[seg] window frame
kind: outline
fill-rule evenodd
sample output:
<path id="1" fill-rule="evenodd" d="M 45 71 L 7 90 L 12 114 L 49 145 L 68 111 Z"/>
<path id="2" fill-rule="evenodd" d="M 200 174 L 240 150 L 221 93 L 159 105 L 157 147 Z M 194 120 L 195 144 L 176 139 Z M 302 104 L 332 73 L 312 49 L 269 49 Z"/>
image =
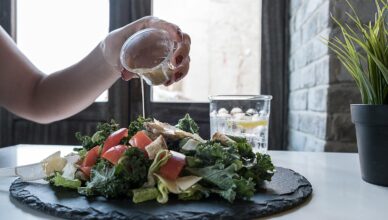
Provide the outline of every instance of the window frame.
<path id="1" fill-rule="evenodd" d="M 262 41 L 261 54 L 266 56 L 261 56 L 261 92 L 264 94 L 269 94 L 273 96 L 273 100 L 271 102 L 271 111 L 269 131 L 269 148 L 272 150 L 287 150 L 288 142 L 287 132 L 288 130 L 288 106 L 289 84 L 289 71 L 288 67 L 289 61 L 289 5 L 289 1 L 279 0 L 262 0 Z"/>
<path id="2" fill-rule="evenodd" d="M 289 2 L 281 0 L 262 0 L 262 26 L 261 53 L 266 55 L 261 57 L 261 94 L 269 94 L 273 96 L 269 132 L 269 150 L 286 150 L 287 145 L 288 103 L 288 47 L 289 35 L 288 31 L 289 23 Z M 146 116 L 151 116 L 165 122 L 172 123 L 176 123 L 179 118 L 183 117 L 185 113 L 189 113 L 198 123 L 200 127 L 200 134 L 205 138 L 209 138 L 210 134 L 209 115 L 209 103 L 167 102 L 152 102 L 150 86 L 145 85 L 145 108 Z M 130 120 L 133 120 L 142 113 L 141 100 L 141 86 L 139 81 L 131 80 L 130 85 L 130 95 L 129 99 L 130 107 Z M 151 15 L 152 9 L 152 0 L 141 1 L 137 0 L 132 0 L 134 8 L 141 8 L 145 11 L 135 13 L 131 18 L 139 18 L 147 15 Z"/>

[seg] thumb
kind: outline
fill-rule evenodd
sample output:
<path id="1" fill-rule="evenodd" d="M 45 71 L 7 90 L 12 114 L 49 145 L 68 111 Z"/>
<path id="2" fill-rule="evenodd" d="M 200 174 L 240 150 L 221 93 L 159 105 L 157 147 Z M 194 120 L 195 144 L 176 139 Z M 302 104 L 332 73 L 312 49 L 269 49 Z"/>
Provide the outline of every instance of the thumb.
<path id="1" fill-rule="evenodd" d="M 128 81 L 132 79 L 133 78 L 139 78 L 138 75 L 129 71 L 124 68 L 122 68 L 121 72 L 120 70 L 121 74 L 121 78 L 125 81 Z"/>

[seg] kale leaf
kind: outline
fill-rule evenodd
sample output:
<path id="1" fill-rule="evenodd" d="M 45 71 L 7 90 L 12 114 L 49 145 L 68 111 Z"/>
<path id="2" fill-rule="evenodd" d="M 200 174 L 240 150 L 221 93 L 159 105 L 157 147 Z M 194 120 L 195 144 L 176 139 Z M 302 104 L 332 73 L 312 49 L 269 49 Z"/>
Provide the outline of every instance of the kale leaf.
<path id="1" fill-rule="evenodd" d="M 194 160 L 188 162 L 189 166 L 196 167 L 201 167 L 213 165 L 218 164 L 223 164 L 224 166 L 228 166 L 237 161 L 241 158 L 240 157 L 236 148 L 232 147 L 227 147 L 223 146 L 219 143 L 218 143 L 210 141 L 203 144 L 199 144 L 196 148 L 194 156 Z M 196 164 L 192 163 L 194 161 L 198 162 Z"/>
<path id="2" fill-rule="evenodd" d="M 187 168 L 188 171 L 198 176 L 202 177 L 204 181 L 218 187 L 219 188 L 224 190 L 237 188 L 236 187 L 233 178 L 238 176 L 237 175 L 236 171 L 240 168 L 236 164 L 232 164 L 229 166 L 225 168 L 223 164 L 217 164 L 215 165 L 202 168 Z"/>
<path id="3" fill-rule="evenodd" d="M 258 186 L 262 184 L 264 180 L 270 181 L 275 171 L 275 168 L 271 160 L 270 156 L 266 154 L 256 153 L 256 161 L 253 163 L 243 167 L 239 172 L 240 175 L 247 179 L 252 179 L 254 183 Z"/>
<path id="4" fill-rule="evenodd" d="M 176 126 L 177 128 L 182 130 L 188 132 L 195 134 L 198 134 L 199 130 L 199 128 L 195 121 L 191 118 L 189 114 L 186 114 L 183 118 L 179 120 L 177 125 Z"/>
<path id="5" fill-rule="evenodd" d="M 241 177 L 237 179 L 234 179 L 234 182 L 236 186 L 236 195 L 240 198 L 249 198 L 253 196 L 255 191 L 256 191 L 255 186 L 255 184 L 251 178 L 247 179 L 243 178 L 245 177 Z"/>
<path id="6" fill-rule="evenodd" d="M 89 182 L 87 182 L 85 187 L 79 187 L 78 190 L 79 193 L 88 196 L 102 195 L 108 198 L 113 198 L 121 196 L 126 194 L 129 190 L 126 185 L 123 178 L 117 174 L 114 166 L 105 160 L 101 160 L 91 169 L 91 178 Z"/>
<path id="7" fill-rule="evenodd" d="M 137 133 L 137 132 L 146 129 L 144 128 L 144 124 L 145 122 L 149 122 L 153 121 L 149 118 L 145 118 L 141 116 L 137 116 L 139 117 L 134 121 L 133 121 L 129 124 L 128 131 L 128 140 Z"/>
<path id="8" fill-rule="evenodd" d="M 78 192 L 88 196 L 97 195 L 101 195 L 109 198 L 113 198 L 125 196 L 129 193 L 131 189 L 137 188 L 141 186 L 146 182 L 149 163 L 143 152 L 137 148 L 129 148 L 120 159 L 118 165 L 114 166 L 109 162 L 102 159 L 92 168 L 90 181 L 86 183 L 86 186 L 78 188 Z"/>
<path id="9" fill-rule="evenodd" d="M 83 149 L 90 150 L 92 148 L 97 145 L 102 145 L 105 140 L 108 136 L 119 128 L 119 125 L 113 119 L 108 123 L 98 123 L 97 126 L 97 130 L 94 134 L 93 136 L 82 135 L 80 132 L 76 132 L 75 135 L 76 139 L 81 142 L 81 144 L 83 147 Z M 78 150 L 76 151 L 82 150 L 82 148 L 76 148 L 73 150 Z"/>
<path id="10" fill-rule="evenodd" d="M 251 159 L 255 158 L 255 154 L 254 154 L 252 149 L 252 145 L 248 143 L 247 138 L 229 135 L 226 136 L 228 137 L 234 141 L 235 141 L 235 143 L 231 145 L 235 147 L 239 150 L 238 151 L 242 158 L 243 157 L 247 159 Z"/>
<path id="11" fill-rule="evenodd" d="M 247 199 L 253 196 L 256 190 L 255 187 L 260 185 L 265 180 L 270 180 L 274 172 L 274 168 L 269 155 L 257 153 L 253 153 L 252 147 L 245 138 L 236 137 L 232 136 L 228 136 L 232 141 L 226 146 L 217 140 L 209 141 L 198 145 L 195 149 L 195 151 L 190 153 L 186 158 L 187 165 L 186 170 L 190 173 L 202 177 L 201 184 L 213 193 L 217 194 L 231 202 L 236 198 Z"/>
<path id="12" fill-rule="evenodd" d="M 149 159 L 146 157 L 144 152 L 135 147 L 132 147 L 125 151 L 124 155 L 120 158 L 119 163 L 117 166 L 117 170 L 119 173 L 123 173 L 127 183 L 131 188 L 137 188 L 141 186 L 146 182 L 147 182 L 148 170 L 151 164 Z"/>
<path id="13" fill-rule="evenodd" d="M 217 194 L 223 198 L 227 200 L 232 204 L 236 197 L 236 192 L 235 190 L 231 188 L 226 190 L 222 190 L 214 188 L 213 188 L 209 190 L 212 191 L 210 192 Z"/>

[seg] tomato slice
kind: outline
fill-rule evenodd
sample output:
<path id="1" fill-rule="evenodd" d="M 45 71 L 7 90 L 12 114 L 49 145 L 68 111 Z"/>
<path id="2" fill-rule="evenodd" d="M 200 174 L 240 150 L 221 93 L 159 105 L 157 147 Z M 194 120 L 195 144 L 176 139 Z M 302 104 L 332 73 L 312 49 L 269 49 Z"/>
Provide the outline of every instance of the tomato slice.
<path id="1" fill-rule="evenodd" d="M 92 167 L 90 166 L 81 166 L 79 169 L 89 178 L 90 178 L 91 170 Z"/>
<path id="2" fill-rule="evenodd" d="M 119 160 L 122 155 L 128 148 L 126 145 L 119 145 L 115 146 L 106 151 L 103 155 L 102 153 L 102 158 L 106 159 L 107 160 L 112 163 L 112 164 L 117 165 L 117 164 Z"/>
<path id="3" fill-rule="evenodd" d="M 128 129 L 126 128 L 122 128 L 118 130 L 109 135 L 107 139 L 105 140 L 102 151 L 101 150 L 102 155 L 104 153 L 111 148 L 119 144 L 120 144 L 120 142 L 123 138 L 128 136 Z"/>
<path id="4" fill-rule="evenodd" d="M 172 155 L 168 161 L 161 167 L 160 168 L 158 173 L 163 177 L 172 180 L 176 180 L 186 163 L 185 157 L 187 157 L 185 155 L 174 151 L 170 151 L 170 152 Z"/>
<path id="5" fill-rule="evenodd" d="M 145 131 L 139 131 L 131 138 L 129 142 L 131 146 L 132 146 L 136 147 L 143 151 L 146 152 L 145 147 L 151 143 L 152 141 L 148 136 Z"/>
<path id="6" fill-rule="evenodd" d="M 95 146 L 87 152 L 83 161 L 82 166 L 85 167 L 92 167 L 96 162 L 99 155 L 98 153 L 99 153 L 100 146 Z"/>

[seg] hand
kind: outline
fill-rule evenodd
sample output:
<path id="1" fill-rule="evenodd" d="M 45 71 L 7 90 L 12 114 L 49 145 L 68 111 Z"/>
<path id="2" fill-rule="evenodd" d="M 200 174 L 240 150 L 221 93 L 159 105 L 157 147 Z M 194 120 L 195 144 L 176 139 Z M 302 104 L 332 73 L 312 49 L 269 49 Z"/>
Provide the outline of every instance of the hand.
<path id="1" fill-rule="evenodd" d="M 140 19 L 123 27 L 113 31 L 102 41 L 100 45 L 106 60 L 122 77 L 125 80 L 129 80 L 137 76 L 136 74 L 129 72 L 123 68 L 120 62 L 120 51 L 122 46 L 127 39 L 136 32 L 146 28 L 153 28 L 162 29 L 168 32 L 173 40 L 177 43 L 177 47 L 170 61 L 175 67 L 173 76 L 164 84 L 167 86 L 182 79 L 188 73 L 190 60 L 189 54 L 191 42 L 191 40 L 188 34 L 182 32 L 178 26 L 152 16 L 148 16 Z"/>

